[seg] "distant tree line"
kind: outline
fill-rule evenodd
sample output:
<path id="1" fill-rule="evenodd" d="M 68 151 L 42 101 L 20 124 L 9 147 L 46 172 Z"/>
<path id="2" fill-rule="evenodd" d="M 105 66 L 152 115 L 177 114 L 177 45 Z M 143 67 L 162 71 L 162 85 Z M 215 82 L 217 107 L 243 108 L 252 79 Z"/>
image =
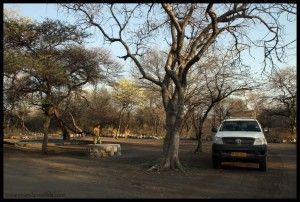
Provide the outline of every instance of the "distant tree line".
<path id="1" fill-rule="evenodd" d="M 154 136 L 163 138 L 165 130 L 165 117 L 163 109 L 160 105 L 161 99 L 158 92 L 146 85 L 142 85 L 139 80 L 131 80 L 121 79 L 112 87 L 104 87 L 91 89 L 82 93 L 82 97 L 70 96 L 61 106 L 61 113 L 64 120 L 68 125 L 73 126 L 73 118 L 79 127 L 84 131 L 91 131 L 93 126 L 100 122 L 103 135 L 108 136 L 113 136 L 113 130 L 123 135 L 126 131 L 133 135 L 147 137 Z M 208 114 L 205 120 L 202 124 L 201 134 L 201 140 L 211 140 L 213 136 L 211 129 L 218 126 L 225 118 L 232 117 L 256 117 L 265 129 L 267 140 L 271 142 L 282 142 L 283 139 L 292 140 L 295 136 L 295 120 L 291 119 L 290 114 L 296 113 L 290 110 L 295 108 L 278 101 L 278 97 L 284 99 L 280 89 L 272 89 L 278 93 L 268 97 L 261 89 L 273 84 L 269 82 L 259 88 L 251 91 L 245 96 L 244 91 L 233 96 L 229 96 L 214 104 Z M 5 130 L 9 132 L 9 128 L 18 128 L 24 131 L 38 132 L 42 132 L 44 115 L 38 108 L 34 109 L 30 109 L 28 104 L 26 109 L 23 105 L 19 105 L 13 112 L 5 110 L 4 123 Z M 197 118 L 196 114 L 197 110 L 193 108 L 195 104 L 187 103 L 186 109 L 191 111 L 184 117 L 184 121 L 180 130 L 180 137 L 198 140 L 199 131 L 198 126 L 195 122 Z M 50 125 L 50 132 L 61 134 L 60 126 L 57 120 L 53 119 Z M 295 68 L 286 68 L 273 75 L 278 78 L 278 74 L 291 75 L 295 75 Z M 287 81 L 296 81 L 296 77 L 284 80 Z M 294 91 L 296 88 L 295 82 L 293 87 Z M 197 149 L 194 149 L 198 152 L 202 150 Z M 270 81 L 274 81 L 271 77 Z"/>

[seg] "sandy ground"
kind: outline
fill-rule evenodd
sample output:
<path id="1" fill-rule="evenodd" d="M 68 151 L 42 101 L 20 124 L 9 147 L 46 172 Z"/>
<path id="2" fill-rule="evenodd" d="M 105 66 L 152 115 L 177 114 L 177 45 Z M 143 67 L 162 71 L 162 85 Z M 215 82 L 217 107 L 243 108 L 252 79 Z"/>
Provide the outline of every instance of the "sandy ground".
<path id="1" fill-rule="evenodd" d="M 200 155 L 192 154 L 196 146 L 196 141 L 182 140 L 180 144 L 180 159 L 185 168 L 186 172 L 172 171 L 152 172 L 146 171 L 160 159 L 162 151 L 162 140 L 117 139 L 104 138 L 103 143 L 117 142 L 121 144 L 122 155 L 100 159 L 88 159 L 84 152 L 84 145 L 59 145 L 49 144 L 49 155 L 42 155 L 40 145 L 36 143 L 34 147 L 17 148 L 9 144 L 4 144 L 3 149 L 4 198 L 297 198 L 296 144 L 269 144 L 268 171 L 264 172 L 258 170 L 258 165 L 250 163 L 223 163 L 221 169 L 213 169 L 211 163 L 211 142 L 204 142 L 204 151 Z"/>

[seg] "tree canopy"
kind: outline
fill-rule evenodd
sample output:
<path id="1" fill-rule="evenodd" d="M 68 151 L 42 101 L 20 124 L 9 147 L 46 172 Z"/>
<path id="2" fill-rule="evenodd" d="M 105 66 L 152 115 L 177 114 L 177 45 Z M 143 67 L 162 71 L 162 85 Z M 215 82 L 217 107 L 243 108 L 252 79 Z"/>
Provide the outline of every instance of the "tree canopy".
<path id="1" fill-rule="evenodd" d="M 107 50 L 99 49 L 88 49 L 81 45 L 83 41 L 88 35 L 76 26 L 58 21 L 47 19 L 43 22 L 23 21 L 11 18 L 7 18 L 4 22 L 4 63 L 5 99 L 11 103 L 16 102 L 24 98 L 28 99 L 31 105 L 35 105 L 40 107 L 51 120 L 52 115 L 59 119 L 63 128 L 63 124 L 59 112 L 59 105 L 73 93 L 81 90 L 84 85 L 89 84 L 96 84 L 100 81 L 111 82 L 116 76 L 120 69 L 120 65 L 112 59 L 110 54 Z M 47 130 L 49 125 L 44 129 Z"/>

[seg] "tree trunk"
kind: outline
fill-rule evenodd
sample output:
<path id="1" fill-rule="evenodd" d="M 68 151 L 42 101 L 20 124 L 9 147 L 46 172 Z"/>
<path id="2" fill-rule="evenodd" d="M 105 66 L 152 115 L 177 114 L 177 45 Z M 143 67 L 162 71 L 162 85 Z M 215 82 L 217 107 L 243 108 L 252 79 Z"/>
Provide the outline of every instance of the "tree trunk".
<path id="1" fill-rule="evenodd" d="M 50 115 L 45 115 L 45 120 L 43 124 L 43 131 L 44 135 L 42 147 L 42 152 L 45 154 L 49 153 L 48 152 L 47 148 L 48 138 L 48 132 L 50 124 L 51 119 Z"/>
<path id="2" fill-rule="evenodd" d="M 197 147 L 194 152 L 195 153 L 200 153 L 202 150 L 202 141 L 201 137 L 202 135 L 201 131 L 202 131 L 200 127 L 201 127 L 201 123 L 200 125 L 201 122 L 199 122 L 199 125 L 197 121 L 198 119 L 194 117 L 197 115 L 193 114 L 192 117 L 192 126 L 194 129 L 194 133 L 198 142 Z"/>
<path id="3" fill-rule="evenodd" d="M 11 132 L 10 124 L 11 126 L 10 122 L 11 124 L 11 117 L 9 115 L 6 126 L 8 132 L 9 130 Z"/>
<path id="4" fill-rule="evenodd" d="M 181 126 L 182 121 L 183 109 L 183 99 L 178 99 L 178 98 L 174 100 L 173 99 L 169 101 L 168 106 L 166 109 L 166 134 L 163 145 L 163 159 L 161 164 L 161 168 L 164 169 L 174 169 L 179 168 L 177 169 L 183 170 L 181 163 L 180 163 L 178 155 L 179 151 L 179 134 Z"/>
<path id="5" fill-rule="evenodd" d="M 159 122 L 159 117 L 157 117 L 154 119 L 155 127 L 155 136 L 158 136 L 158 132 Z"/>
<path id="6" fill-rule="evenodd" d="M 127 114 L 127 119 L 125 127 L 124 132 L 128 130 L 130 126 L 130 122 L 131 116 L 130 115 L 130 111 L 128 111 Z"/>
<path id="7" fill-rule="evenodd" d="M 195 132 L 197 133 L 196 137 L 197 135 L 197 143 L 198 141 L 197 147 L 194 152 L 197 153 L 201 153 L 203 151 L 202 148 L 202 129 L 199 129 Z"/>
<path id="8" fill-rule="evenodd" d="M 296 138 L 296 134 L 297 136 L 296 131 L 296 111 L 292 111 L 290 116 L 289 118 L 290 120 L 291 134 L 293 138 Z"/>
<path id="9" fill-rule="evenodd" d="M 65 141 L 69 141 L 70 139 L 70 134 L 66 126 L 63 124 L 61 120 L 58 120 L 60 128 L 62 132 L 64 142 Z"/>
<path id="10" fill-rule="evenodd" d="M 122 121 L 123 117 L 123 114 L 124 108 L 122 108 L 119 114 L 119 120 L 117 133 L 115 138 L 118 139 L 119 133 L 120 135 Z"/>
<path id="11" fill-rule="evenodd" d="M 292 137 L 295 138 L 296 136 L 296 123 L 292 121 L 291 124 L 290 129 L 291 127 L 290 132 Z"/>
<path id="12" fill-rule="evenodd" d="M 61 115 L 57 109 L 54 109 L 54 113 L 55 117 L 59 124 L 59 126 L 62 132 L 64 142 L 65 141 L 69 141 L 70 139 L 70 134 L 67 128 L 67 126 L 66 126 L 61 118 Z"/>
<path id="13" fill-rule="evenodd" d="M 30 130 L 26 127 L 25 122 L 25 120 L 24 115 L 22 115 L 20 116 L 22 128 L 25 132 L 30 132 Z"/>
<path id="14" fill-rule="evenodd" d="M 197 149 L 196 147 L 195 153 L 201 153 L 203 151 L 202 148 L 202 139 L 203 129 L 204 123 L 209 113 L 215 104 L 215 102 L 212 102 L 205 111 L 204 115 L 202 117 L 201 114 L 198 118 L 198 125 L 195 124 L 197 124 L 195 120 L 197 119 L 194 119 L 194 120 L 196 135 L 198 142 Z"/>

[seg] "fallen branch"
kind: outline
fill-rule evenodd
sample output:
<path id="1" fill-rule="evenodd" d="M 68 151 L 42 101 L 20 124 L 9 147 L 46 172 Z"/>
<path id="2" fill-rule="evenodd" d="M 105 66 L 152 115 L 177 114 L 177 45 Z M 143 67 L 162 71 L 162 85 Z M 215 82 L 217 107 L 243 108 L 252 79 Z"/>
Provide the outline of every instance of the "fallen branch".
<path id="1" fill-rule="evenodd" d="M 160 168 L 160 165 L 156 164 L 154 165 L 148 169 L 146 170 L 149 171 L 154 171 L 159 172 Z"/>
<path id="2" fill-rule="evenodd" d="M 69 113 L 72 119 L 73 125 L 78 131 L 78 133 L 82 134 L 84 132 L 76 123 L 74 118 L 70 112 Z"/>

